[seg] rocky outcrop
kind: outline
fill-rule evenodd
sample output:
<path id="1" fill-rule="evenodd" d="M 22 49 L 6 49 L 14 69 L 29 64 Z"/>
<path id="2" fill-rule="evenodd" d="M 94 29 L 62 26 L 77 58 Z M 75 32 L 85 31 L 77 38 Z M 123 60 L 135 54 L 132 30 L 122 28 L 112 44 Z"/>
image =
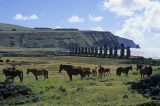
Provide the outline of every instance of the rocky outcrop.
<path id="1" fill-rule="evenodd" d="M 133 40 L 131 40 L 117 36 L 116 36 L 118 41 L 120 44 L 123 43 L 125 47 L 130 46 L 132 48 L 139 48 L 141 47 L 137 44 L 135 44 Z"/>
<path id="2" fill-rule="evenodd" d="M 15 97 L 15 96 L 20 94 L 23 95 L 28 95 L 31 91 L 32 93 L 32 90 L 26 86 L 20 85 L 16 85 L 15 82 L 11 81 L 3 81 L 5 82 L 0 82 L 0 101 L 2 101 L 7 98 L 10 97 Z"/>
<path id="3" fill-rule="evenodd" d="M 145 78 L 139 82 L 137 82 L 133 83 L 131 87 L 132 89 L 137 91 L 143 95 L 144 96 L 148 98 L 151 97 L 151 99 L 158 100 L 160 100 L 160 74 L 158 74 Z"/>

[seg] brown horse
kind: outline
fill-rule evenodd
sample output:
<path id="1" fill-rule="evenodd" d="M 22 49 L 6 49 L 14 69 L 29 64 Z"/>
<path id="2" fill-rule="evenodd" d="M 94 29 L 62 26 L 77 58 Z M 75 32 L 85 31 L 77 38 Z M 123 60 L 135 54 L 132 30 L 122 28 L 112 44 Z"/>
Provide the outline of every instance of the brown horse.
<path id="1" fill-rule="evenodd" d="M 110 73 L 110 68 L 108 68 L 100 67 L 98 70 L 98 72 L 100 76 L 101 77 L 106 75 L 107 72 L 108 75 L 112 75 Z"/>
<path id="2" fill-rule="evenodd" d="M 104 68 L 104 73 L 108 73 L 106 74 L 111 75 L 110 70 L 110 68 Z"/>
<path id="3" fill-rule="evenodd" d="M 15 77 L 18 76 L 19 76 L 20 82 L 24 81 L 23 80 L 23 71 L 21 70 L 17 70 L 19 69 L 12 70 L 12 68 L 7 68 L 3 69 L 3 74 L 5 75 L 6 79 L 7 80 L 12 79 L 14 82 Z"/>
<path id="4" fill-rule="evenodd" d="M 142 67 L 140 70 L 141 78 L 144 78 L 144 75 L 150 76 L 152 74 L 152 70 L 153 70 L 151 66 L 145 66 L 147 67 Z"/>
<path id="5" fill-rule="evenodd" d="M 81 69 L 84 71 L 86 77 L 87 75 L 89 78 L 92 73 L 90 68 L 87 68 L 85 67 Z"/>
<path id="6" fill-rule="evenodd" d="M 137 71 L 141 69 L 143 66 L 142 64 L 137 64 L 136 67 Z"/>
<path id="7" fill-rule="evenodd" d="M 63 65 L 61 64 L 59 68 L 59 73 L 63 70 L 65 70 L 67 73 L 70 79 L 71 82 L 72 80 L 72 75 L 80 75 L 82 80 L 85 76 L 85 71 L 83 71 L 83 69 L 79 67 L 74 67 L 71 65 Z"/>
<path id="8" fill-rule="evenodd" d="M 92 69 L 92 72 L 93 76 L 97 76 L 97 67 L 94 68 L 96 69 Z"/>
<path id="9" fill-rule="evenodd" d="M 45 69 L 29 69 L 28 67 L 27 72 L 27 76 L 30 72 L 35 76 L 36 80 L 38 80 L 38 76 L 39 76 L 43 75 L 44 77 L 44 81 L 47 77 L 48 80 L 48 71 Z"/>
<path id="10" fill-rule="evenodd" d="M 121 76 L 121 73 L 125 73 L 127 77 L 128 75 L 129 70 L 132 70 L 132 66 L 128 66 L 130 67 L 118 67 L 116 71 L 116 75 Z"/>

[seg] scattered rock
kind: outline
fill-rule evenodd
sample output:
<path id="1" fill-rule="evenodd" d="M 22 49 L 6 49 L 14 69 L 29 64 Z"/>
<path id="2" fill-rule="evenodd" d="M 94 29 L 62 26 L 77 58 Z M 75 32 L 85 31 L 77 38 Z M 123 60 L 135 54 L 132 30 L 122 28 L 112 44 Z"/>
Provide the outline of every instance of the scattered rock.
<path id="1" fill-rule="evenodd" d="M 128 95 L 123 95 L 123 99 L 127 99 L 128 97 Z"/>
<path id="2" fill-rule="evenodd" d="M 112 86 L 114 84 L 112 83 L 105 83 L 106 86 Z"/>
<path id="3" fill-rule="evenodd" d="M 78 92 L 84 90 L 84 87 L 82 86 L 79 87 L 75 90 Z"/>
<path id="4" fill-rule="evenodd" d="M 93 85 L 97 85 L 97 83 L 95 82 L 91 82 L 88 84 Z"/>
<path id="5" fill-rule="evenodd" d="M 57 89 L 62 92 L 66 92 L 66 88 L 65 88 L 62 86 L 61 86 Z"/>

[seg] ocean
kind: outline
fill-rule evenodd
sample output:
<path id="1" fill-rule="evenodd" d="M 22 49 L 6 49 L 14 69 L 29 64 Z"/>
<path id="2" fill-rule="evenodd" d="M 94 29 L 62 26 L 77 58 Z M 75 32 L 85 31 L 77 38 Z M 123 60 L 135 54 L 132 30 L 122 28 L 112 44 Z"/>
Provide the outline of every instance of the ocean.
<path id="1" fill-rule="evenodd" d="M 146 58 L 160 59 L 160 48 L 141 48 L 137 49 L 133 48 L 131 50 L 131 55 L 134 56 L 142 56 Z"/>

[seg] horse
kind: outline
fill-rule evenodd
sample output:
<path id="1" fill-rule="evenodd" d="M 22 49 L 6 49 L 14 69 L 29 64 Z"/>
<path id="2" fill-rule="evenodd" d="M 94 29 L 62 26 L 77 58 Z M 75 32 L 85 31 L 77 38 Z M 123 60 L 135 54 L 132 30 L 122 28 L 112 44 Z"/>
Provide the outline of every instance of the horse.
<path id="1" fill-rule="evenodd" d="M 14 82 L 15 77 L 18 76 L 19 76 L 20 82 L 24 81 L 23 80 L 23 71 L 21 70 L 17 70 L 19 69 L 12 70 L 12 68 L 7 68 L 3 69 L 3 74 L 5 75 L 6 79 L 7 80 L 12 79 Z"/>
<path id="2" fill-rule="evenodd" d="M 27 76 L 30 72 L 35 76 L 36 80 L 38 80 L 38 76 L 44 75 L 42 76 L 44 76 L 44 80 L 47 79 L 48 79 L 48 71 L 45 69 L 29 69 L 28 67 L 27 72 Z"/>
<path id="3" fill-rule="evenodd" d="M 71 65 L 63 65 L 61 64 L 59 68 L 59 72 L 60 74 L 62 70 L 65 70 L 67 73 L 69 77 L 70 81 L 72 81 L 72 75 L 80 75 L 82 80 L 84 78 L 86 73 L 85 72 L 82 68 L 78 67 L 74 67 Z"/>
<path id="4" fill-rule="evenodd" d="M 91 71 L 93 75 L 93 76 L 97 76 L 97 67 L 94 67 L 96 68 L 91 70 Z"/>
<path id="5" fill-rule="evenodd" d="M 6 59 L 6 62 L 10 62 L 10 60 L 8 59 Z"/>
<path id="6" fill-rule="evenodd" d="M 106 73 L 110 75 L 111 75 L 110 72 L 110 68 L 105 68 L 100 65 L 99 66 L 98 72 L 100 77 L 102 77 L 104 74 L 104 77 Z"/>
<path id="7" fill-rule="evenodd" d="M 147 75 L 149 77 L 152 73 L 153 70 L 151 66 L 145 66 L 147 67 L 142 67 L 140 70 L 141 78 L 144 78 L 144 75 Z"/>
<path id="8" fill-rule="evenodd" d="M 91 75 L 92 73 L 90 70 L 92 69 L 88 68 L 85 67 L 81 69 L 84 71 L 85 75 L 86 76 L 90 77 L 90 73 Z"/>
<path id="9" fill-rule="evenodd" d="M 0 62 L 3 62 L 2 58 L 1 60 L 0 58 Z"/>
<path id="10" fill-rule="evenodd" d="M 116 75 L 121 76 L 121 73 L 125 73 L 127 77 L 128 75 L 129 70 L 132 70 L 132 66 L 128 66 L 130 67 L 118 67 L 116 71 Z"/>
<path id="11" fill-rule="evenodd" d="M 104 68 L 104 73 L 108 73 L 106 74 L 111 75 L 110 70 L 110 68 Z"/>
<path id="12" fill-rule="evenodd" d="M 144 65 L 138 64 L 136 66 L 137 71 L 141 69 L 143 66 Z"/>

